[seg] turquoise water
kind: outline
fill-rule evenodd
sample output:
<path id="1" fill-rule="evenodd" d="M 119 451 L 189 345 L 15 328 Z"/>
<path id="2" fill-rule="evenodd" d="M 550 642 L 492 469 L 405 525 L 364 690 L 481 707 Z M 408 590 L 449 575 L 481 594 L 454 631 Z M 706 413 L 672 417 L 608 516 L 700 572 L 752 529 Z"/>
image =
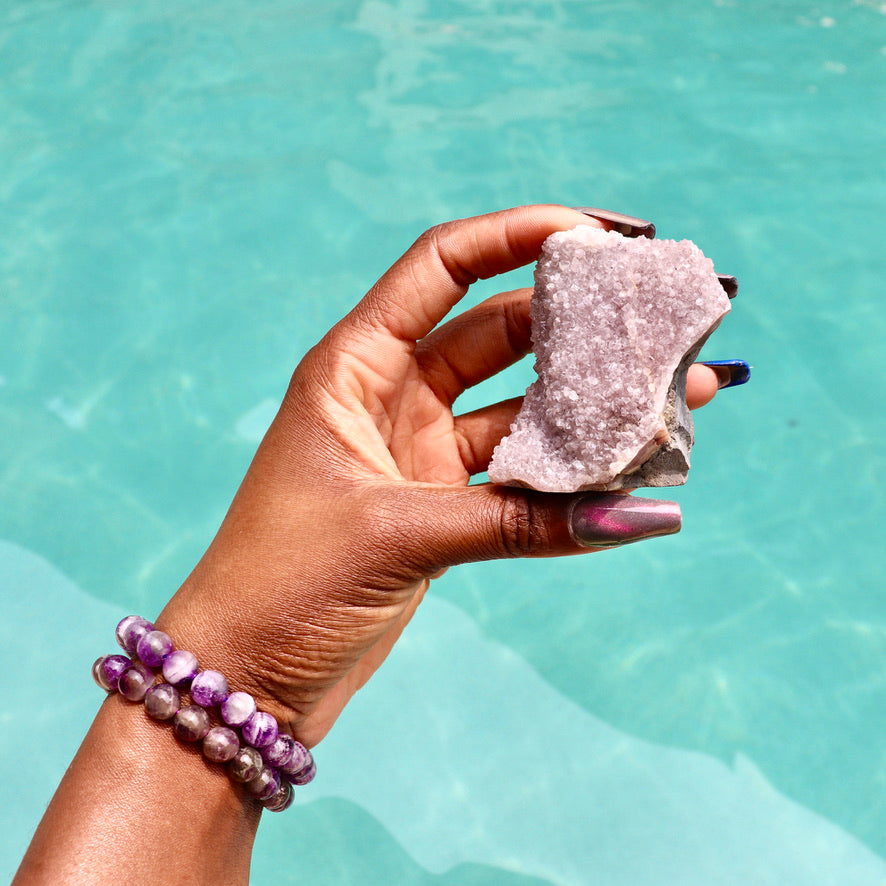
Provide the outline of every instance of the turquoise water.
<path id="1" fill-rule="evenodd" d="M 130 610 L 154 615 L 209 541 L 300 356 L 429 224 L 534 200 L 605 206 L 654 219 L 662 236 L 691 238 L 742 285 L 739 300 L 704 355 L 750 359 L 755 378 L 698 413 L 692 480 L 673 494 L 685 510 L 682 534 L 588 559 L 467 566 L 439 580 L 398 650 L 317 751 L 320 775 L 290 812 L 262 823 L 253 882 L 464 884 L 886 883 L 886 589 L 884 581 L 884 400 L 877 384 L 886 338 L 882 291 L 886 270 L 886 6 L 878 2 L 518 0 L 122 3 L 105 0 L 0 2 L 0 559 L 2 718 L 0 861 L 9 875 L 99 701 L 88 665 L 110 647 L 114 621 Z M 517 392 L 532 375 L 526 365 L 470 394 L 464 408 Z M 24 766 L 16 732 L 23 717 L 39 725 Z"/>

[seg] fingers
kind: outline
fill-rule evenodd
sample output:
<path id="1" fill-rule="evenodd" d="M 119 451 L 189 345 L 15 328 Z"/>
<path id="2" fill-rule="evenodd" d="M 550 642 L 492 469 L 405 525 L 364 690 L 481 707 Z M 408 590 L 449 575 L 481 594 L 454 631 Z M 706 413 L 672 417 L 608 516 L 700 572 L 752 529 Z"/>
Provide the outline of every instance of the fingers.
<path id="1" fill-rule="evenodd" d="M 694 363 L 687 374 L 686 397 L 687 404 L 690 409 L 696 409 L 705 405 L 713 399 L 717 392 L 719 384 L 718 376 L 714 369 L 701 363 Z"/>
<path id="2" fill-rule="evenodd" d="M 399 340 L 415 342 L 430 333 L 462 297 L 472 283 L 525 265 L 537 258 L 544 240 L 555 231 L 570 229 L 580 224 L 603 224 L 564 206 L 544 205 L 523 207 L 447 223 L 431 229 L 421 236 L 378 282 L 349 316 L 349 322 L 358 327 L 368 324 L 371 330 L 384 329 Z"/>
<path id="3" fill-rule="evenodd" d="M 515 397 L 455 417 L 455 431 L 464 467 L 471 476 L 487 470 L 495 447 L 509 432 L 522 404 L 523 397 Z M 717 394 L 719 379 L 715 370 L 703 364 L 692 364 L 687 375 L 687 404 L 690 409 L 696 409 L 707 404 Z"/>
<path id="4" fill-rule="evenodd" d="M 402 542 L 417 571 L 423 574 L 460 563 L 493 559 L 552 556 L 618 546 L 679 531 L 681 523 L 680 508 L 672 502 L 625 495 L 600 493 L 567 495 L 547 494 L 525 489 L 481 485 L 456 490 L 402 489 L 398 493 L 411 499 L 397 506 L 397 514 L 411 514 L 410 525 L 401 529 L 405 536 Z"/>
<path id="5" fill-rule="evenodd" d="M 467 389 L 498 373 L 526 355 L 531 349 L 531 327 L 529 311 L 532 289 L 526 288 L 497 295 L 461 314 L 439 327 L 419 342 L 416 348 L 415 355 L 427 381 L 439 398 L 449 406 Z"/>

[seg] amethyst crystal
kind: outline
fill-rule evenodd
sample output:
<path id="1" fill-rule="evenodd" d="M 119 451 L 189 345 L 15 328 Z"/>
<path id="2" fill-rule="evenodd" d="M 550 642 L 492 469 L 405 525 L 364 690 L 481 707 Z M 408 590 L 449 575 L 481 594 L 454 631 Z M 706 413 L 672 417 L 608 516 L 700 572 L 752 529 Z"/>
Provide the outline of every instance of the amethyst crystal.
<path id="1" fill-rule="evenodd" d="M 209 730 L 203 741 L 203 753 L 206 758 L 214 762 L 223 763 L 230 761 L 241 748 L 237 734 L 232 729 L 222 726 L 216 726 Z"/>
<path id="2" fill-rule="evenodd" d="M 686 481 L 694 429 L 685 400 L 685 372 L 730 306 L 711 263 L 692 242 L 628 238 L 585 225 L 572 231 L 556 233 L 546 240 L 536 270 L 536 284 L 531 307 L 532 333 L 538 379 L 531 385 L 509 435 L 496 447 L 488 474 L 493 482 L 531 486 L 542 491 L 563 492 L 676 485 Z"/>
<path id="3" fill-rule="evenodd" d="M 242 735 L 245 741 L 254 748 L 260 749 L 270 745 L 275 741 L 279 733 L 277 721 L 272 715 L 265 712 L 257 711 L 241 728 Z"/>
<path id="4" fill-rule="evenodd" d="M 220 672 L 212 670 L 205 670 L 199 672 L 193 679 L 191 685 L 191 696 L 196 703 L 205 707 L 214 707 L 220 705 L 228 696 L 228 685 L 226 679 Z"/>
<path id="5" fill-rule="evenodd" d="M 137 644 L 142 637 L 149 632 L 154 630 L 154 626 L 142 617 L 134 615 L 130 615 L 121 620 L 116 629 L 116 635 L 119 645 L 131 656 L 137 656 Z"/>
<path id="6" fill-rule="evenodd" d="M 187 686 L 198 673 L 198 660 L 194 654 L 185 650 L 177 650 L 170 653 L 163 659 L 162 670 L 164 678 L 171 684 L 177 686 Z"/>
<path id="7" fill-rule="evenodd" d="M 162 631 L 154 630 L 146 633 L 137 641 L 137 655 L 146 666 L 153 668 L 160 667 L 165 656 L 174 651 L 174 646 L 170 637 Z"/>
<path id="8" fill-rule="evenodd" d="M 174 717 L 180 709 L 181 701 L 178 691 L 168 683 L 161 683 L 149 688 L 144 700 L 145 708 L 148 715 L 157 720 L 168 720 Z"/>
<path id="9" fill-rule="evenodd" d="M 223 719 L 230 727 L 242 727 L 256 712 L 256 703 L 250 694 L 240 691 L 234 691 L 221 703 L 221 714 Z"/>

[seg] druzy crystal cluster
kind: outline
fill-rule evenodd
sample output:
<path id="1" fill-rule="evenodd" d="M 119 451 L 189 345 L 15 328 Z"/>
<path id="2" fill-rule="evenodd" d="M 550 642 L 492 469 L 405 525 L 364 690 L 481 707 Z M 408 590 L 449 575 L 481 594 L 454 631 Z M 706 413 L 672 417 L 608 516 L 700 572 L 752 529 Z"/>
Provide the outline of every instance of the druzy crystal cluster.
<path id="1" fill-rule="evenodd" d="M 685 400 L 686 373 L 705 341 L 729 310 L 729 301 L 708 258 L 690 241 L 633 239 L 585 225 L 571 231 L 555 233 L 546 240 L 536 268 L 531 315 L 537 379 L 530 387 L 510 432 L 496 448 L 488 473 L 492 482 L 528 486 L 544 491 L 563 492 L 677 485 L 686 481 L 694 427 Z"/>

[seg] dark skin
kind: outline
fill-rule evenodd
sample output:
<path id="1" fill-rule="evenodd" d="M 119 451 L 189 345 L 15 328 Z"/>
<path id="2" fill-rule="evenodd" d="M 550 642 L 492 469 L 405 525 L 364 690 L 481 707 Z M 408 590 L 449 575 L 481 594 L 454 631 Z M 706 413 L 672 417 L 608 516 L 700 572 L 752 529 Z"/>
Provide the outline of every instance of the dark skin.
<path id="1" fill-rule="evenodd" d="M 207 553 L 155 622 L 182 648 L 195 652 L 202 665 L 223 671 L 232 687 L 247 691 L 309 748 L 323 739 L 351 697 L 380 666 L 420 603 L 430 581 L 452 565 L 484 559 L 584 553 L 567 530 L 573 496 L 467 483 L 472 475 L 485 470 L 496 442 L 506 433 L 519 405 L 519 398 L 456 417 L 452 405 L 462 392 L 521 358 L 529 349 L 529 289 L 503 293 L 439 325 L 473 282 L 534 261 L 549 233 L 595 222 L 565 207 L 537 205 L 450 223 L 426 232 L 352 311 L 309 352 L 294 373 L 287 395 Z M 102 707 L 37 830 L 14 883 L 118 883 L 123 872 L 130 883 L 161 881 L 174 853 L 177 883 L 247 883 L 252 847 L 262 808 L 231 783 L 223 769 L 173 740 L 168 725 L 153 723 L 139 706 L 110 695 Z M 690 372 L 686 398 L 692 408 L 710 401 L 717 389 L 717 375 L 697 364 Z"/>

